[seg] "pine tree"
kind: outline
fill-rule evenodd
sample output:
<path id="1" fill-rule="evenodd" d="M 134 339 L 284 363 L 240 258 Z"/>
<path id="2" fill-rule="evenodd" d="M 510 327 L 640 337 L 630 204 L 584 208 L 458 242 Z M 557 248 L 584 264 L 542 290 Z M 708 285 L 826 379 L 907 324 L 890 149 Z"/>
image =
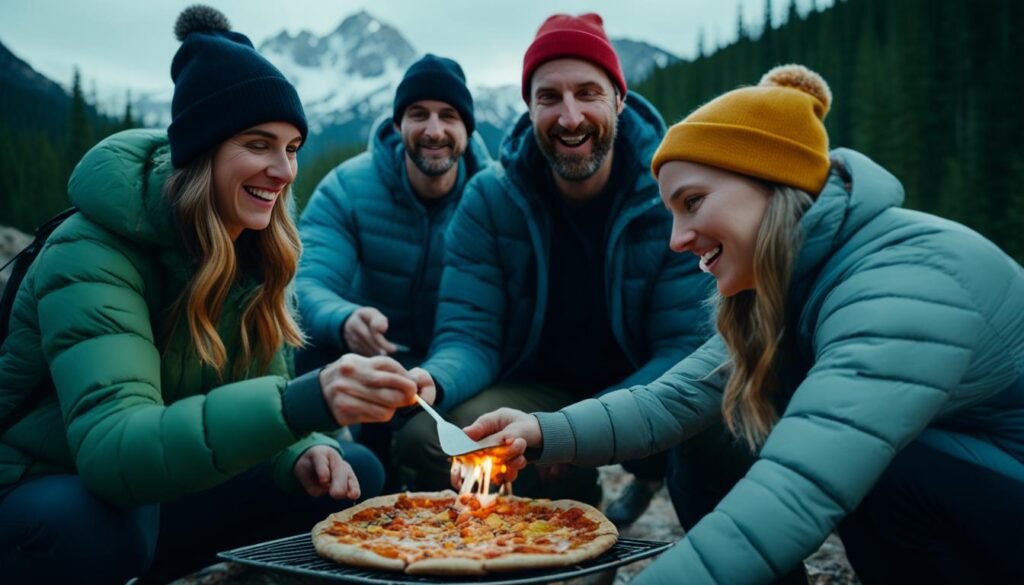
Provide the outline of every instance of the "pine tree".
<path id="1" fill-rule="evenodd" d="M 121 129 L 130 129 L 136 127 L 136 123 L 133 117 L 131 95 L 131 90 L 129 89 L 126 94 L 126 102 L 125 111 L 121 123 Z"/>
<path id="2" fill-rule="evenodd" d="M 747 40 L 749 37 L 743 15 L 743 8 L 741 3 L 737 7 L 737 43 Z M 699 55 L 703 57 L 703 54 Z"/>
<path id="3" fill-rule="evenodd" d="M 87 103 L 82 91 L 81 82 L 81 76 L 79 70 L 75 67 L 72 86 L 70 120 L 69 129 L 69 144 L 67 152 L 67 159 L 72 166 L 81 158 L 93 143 L 92 131 L 88 118 Z"/>

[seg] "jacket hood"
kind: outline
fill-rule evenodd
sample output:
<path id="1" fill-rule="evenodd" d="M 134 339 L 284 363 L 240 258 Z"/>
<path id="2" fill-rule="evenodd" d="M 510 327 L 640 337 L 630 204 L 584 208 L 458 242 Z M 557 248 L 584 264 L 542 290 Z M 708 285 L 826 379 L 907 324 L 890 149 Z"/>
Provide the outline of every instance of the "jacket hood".
<path id="1" fill-rule="evenodd" d="M 852 239 L 861 228 L 889 208 L 901 206 L 904 200 L 904 191 L 900 182 L 888 171 L 864 155 L 849 149 L 841 148 L 832 151 L 830 157 L 834 162 L 828 180 L 814 203 L 808 210 L 801 221 L 804 237 L 793 278 L 794 286 L 807 285 L 836 250 Z"/>
<path id="2" fill-rule="evenodd" d="M 369 138 L 367 148 L 380 176 L 390 192 L 397 193 L 401 189 L 410 189 L 404 162 L 405 151 L 400 131 L 396 128 L 391 115 L 385 115 L 376 122 Z M 471 177 L 491 162 L 492 159 L 479 133 L 475 132 L 468 140 L 467 148 L 459 162 L 465 164 L 466 178 Z"/>
<path id="3" fill-rule="evenodd" d="M 75 168 L 69 181 L 69 196 L 71 203 L 79 208 L 84 216 L 107 229 L 132 241 L 150 245 L 161 245 L 178 236 L 174 224 L 173 212 L 164 195 L 164 186 L 173 171 L 166 131 L 146 129 L 136 129 L 117 133 L 105 139 L 88 151 Z"/>
<path id="4" fill-rule="evenodd" d="M 625 107 L 619 117 L 616 150 L 634 153 L 631 163 L 631 173 L 638 178 L 631 191 L 640 192 L 650 186 L 655 186 L 655 181 L 649 170 L 649 163 L 666 130 L 666 124 L 658 111 L 644 98 L 632 90 L 626 95 Z M 545 160 L 537 145 L 528 111 L 519 118 L 514 126 L 503 139 L 499 152 L 499 159 L 510 180 L 519 186 L 525 194 L 533 190 L 525 187 L 532 180 L 529 175 L 535 172 L 536 163 L 530 161 Z"/>

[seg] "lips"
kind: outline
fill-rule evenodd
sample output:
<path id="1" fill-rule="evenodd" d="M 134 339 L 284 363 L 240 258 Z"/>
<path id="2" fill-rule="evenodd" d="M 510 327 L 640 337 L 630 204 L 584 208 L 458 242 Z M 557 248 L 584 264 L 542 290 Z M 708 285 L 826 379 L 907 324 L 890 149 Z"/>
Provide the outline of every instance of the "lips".
<path id="1" fill-rule="evenodd" d="M 432 144 L 434 143 L 418 143 L 417 147 L 430 151 L 437 151 L 441 150 L 445 148 L 452 148 L 452 143 L 448 142 Z"/>
<path id="2" fill-rule="evenodd" d="M 279 193 L 279 190 L 268 190 L 250 186 L 243 186 L 243 189 L 251 196 L 264 202 L 274 202 Z"/>
<path id="3" fill-rule="evenodd" d="M 720 256 L 724 248 L 720 245 L 703 253 L 700 258 L 699 266 L 702 271 L 706 273 L 710 272 L 710 268 Z"/>
<path id="4" fill-rule="evenodd" d="M 596 127 L 587 123 L 583 123 L 573 130 L 569 130 L 558 124 L 554 125 L 548 133 L 549 141 L 556 142 L 569 149 L 576 149 L 588 143 L 596 135 L 597 131 Z"/>
<path id="5" fill-rule="evenodd" d="M 583 134 L 581 135 L 564 135 L 556 137 L 556 140 L 568 148 L 577 148 L 589 141 L 591 134 Z"/>

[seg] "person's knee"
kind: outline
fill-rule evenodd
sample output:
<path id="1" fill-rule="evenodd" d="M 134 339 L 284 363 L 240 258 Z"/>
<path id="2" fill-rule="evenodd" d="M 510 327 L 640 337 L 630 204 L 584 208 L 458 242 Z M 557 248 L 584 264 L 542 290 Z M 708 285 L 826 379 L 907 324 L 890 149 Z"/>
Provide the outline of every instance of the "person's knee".
<path id="1" fill-rule="evenodd" d="M 356 443 L 342 443 L 345 459 L 351 466 L 360 486 L 361 500 L 379 495 L 383 488 L 385 480 L 385 471 L 383 465 L 373 452 L 364 446 Z"/>
<path id="2" fill-rule="evenodd" d="M 90 493 L 77 478 L 65 480 L 40 482 L 11 496 L 16 500 L 5 502 L 5 506 L 17 506 L 19 516 L 32 525 L 15 549 L 20 558 L 17 564 L 33 568 L 32 572 L 42 575 L 77 575 L 76 580 L 101 582 L 123 580 L 146 571 L 154 559 L 160 510 L 154 505 L 121 510 L 100 500 Z"/>

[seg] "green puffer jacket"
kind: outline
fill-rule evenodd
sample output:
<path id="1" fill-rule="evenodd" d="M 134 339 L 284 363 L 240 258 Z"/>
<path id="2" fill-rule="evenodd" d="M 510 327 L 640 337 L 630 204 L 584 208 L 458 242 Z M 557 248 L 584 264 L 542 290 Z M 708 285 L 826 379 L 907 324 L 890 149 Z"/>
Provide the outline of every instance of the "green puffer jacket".
<path id="1" fill-rule="evenodd" d="M 55 231 L 30 269 L 15 298 L 9 336 L 0 350 L 0 421 L 28 399 L 35 407 L 0 433 L 0 485 L 7 485 L 36 474 L 77 473 L 94 493 L 113 504 L 128 506 L 163 501 L 213 486 L 246 469 L 276 456 L 273 472 L 280 487 L 295 487 L 291 469 L 301 453 L 316 443 L 338 448 L 337 442 L 323 435 L 298 436 L 285 421 L 282 400 L 289 369 L 281 352 L 275 356 L 268 375 L 223 384 L 214 370 L 200 365 L 185 327 L 179 327 L 162 352 L 158 344 L 167 321 L 168 309 L 185 286 L 191 270 L 162 187 L 172 170 L 166 132 L 135 130 L 114 135 L 92 149 L 76 167 L 69 184 L 70 200 L 81 209 Z M 231 289 L 217 328 L 232 361 L 238 349 L 239 308 L 256 287 L 253 278 Z"/>
<path id="2" fill-rule="evenodd" d="M 781 577 L 815 550 L 843 517 L 856 508 L 898 452 L 914 439 L 1024 482 L 1024 269 L 993 244 L 959 224 L 900 208 L 904 194 L 896 178 L 862 155 L 842 148 L 833 153 L 850 172 L 847 178 L 834 171 L 820 196 L 801 221 L 805 235 L 787 299 L 788 338 L 778 371 L 782 385 L 782 415 L 744 478 L 675 547 L 664 554 L 633 582 L 639 584 L 764 584 Z M 727 355 L 722 339 L 716 335 L 696 352 L 649 386 L 616 391 L 598 400 L 587 400 L 552 414 L 538 414 L 544 435 L 543 461 L 569 460 L 593 466 L 639 457 L 684 441 L 719 421 Z"/>

